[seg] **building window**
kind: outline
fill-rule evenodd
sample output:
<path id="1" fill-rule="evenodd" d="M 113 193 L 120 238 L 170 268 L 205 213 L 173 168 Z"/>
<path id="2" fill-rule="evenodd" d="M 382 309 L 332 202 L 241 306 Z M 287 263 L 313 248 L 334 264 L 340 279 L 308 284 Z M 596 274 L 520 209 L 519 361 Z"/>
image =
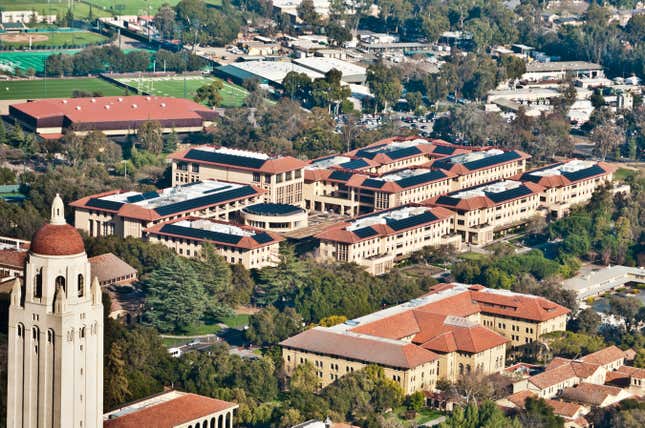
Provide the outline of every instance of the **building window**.
<path id="1" fill-rule="evenodd" d="M 199 168 L 200 168 L 199 164 L 192 164 L 192 172 L 195 173 L 199 173 Z"/>
<path id="2" fill-rule="evenodd" d="M 57 290 L 60 286 L 66 293 L 65 281 L 65 278 L 62 276 L 58 276 L 55 280 L 55 287 Z"/>
<path id="3" fill-rule="evenodd" d="M 260 180 L 260 176 L 261 177 L 260 173 L 254 172 L 253 175 L 253 182 L 258 182 L 259 184 Z"/>
<path id="4" fill-rule="evenodd" d="M 38 269 L 34 279 L 34 287 L 33 294 L 35 298 L 41 298 L 42 296 L 42 269 Z"/>
<path id="5" fill-rule="evenodd" d="M 77 287 L 78 297 L 83 297 L 84 293 L 84 278 L 82 274 L 78 274 L 77 281 Z"/>

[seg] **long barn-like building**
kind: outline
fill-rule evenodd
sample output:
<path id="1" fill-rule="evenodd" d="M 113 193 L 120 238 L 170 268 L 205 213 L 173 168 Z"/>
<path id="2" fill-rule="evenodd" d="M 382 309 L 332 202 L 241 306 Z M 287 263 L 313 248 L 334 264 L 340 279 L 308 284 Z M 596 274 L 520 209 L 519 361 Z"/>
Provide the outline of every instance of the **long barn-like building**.
<path id="1" fill-rule="evenodd" d="M 173 132 L 198 132 L 211 125 L 217 116 L 216 112 L 205 106 L 189 100 L 180 98 L 136 95 L 137 96 L 118 96 L 83 98 L 44 99 L 9 105 L 9 115 L 23 126 L 45 138 L 60 138 L 64 131 L 72 131 L 82 134 L 91 131 L 100 131 L 107 135 L 126 135 L 135 133 L 142 124 L 148 121 L 158 122 L 165 133 Z"/>

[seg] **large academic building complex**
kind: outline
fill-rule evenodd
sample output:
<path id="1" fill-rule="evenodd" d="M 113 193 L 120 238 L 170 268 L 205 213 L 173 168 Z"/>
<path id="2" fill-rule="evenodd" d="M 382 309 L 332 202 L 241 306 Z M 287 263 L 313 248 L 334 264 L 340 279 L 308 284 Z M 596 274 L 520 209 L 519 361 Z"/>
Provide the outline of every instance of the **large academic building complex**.
<path id="1" fill-rule="evenodd" d="M 399 383 L 406 394 L 417 391 L 434 389 L 437 380 L 442 378 L 452 381 L 476 372 L 487 374 L 496 373 L 504 370 L 507 347 L 520 346 L 538 339 L 540 335 L 553 331 L 564 331 L 569 310 L 542 297 L 491 289 L 482 286 L 452 283 L 435 285 L 429 293 L 417 299 L 330 327 L 317 327 L 303 332 L 281 342 L 284 365 L 289 375 L 299 365 L 308 362 L 314 367 L 319 378 L 319 386 L 324 387 L 346 374 L 372 364 L 382 367 L 388 377 Z"/>

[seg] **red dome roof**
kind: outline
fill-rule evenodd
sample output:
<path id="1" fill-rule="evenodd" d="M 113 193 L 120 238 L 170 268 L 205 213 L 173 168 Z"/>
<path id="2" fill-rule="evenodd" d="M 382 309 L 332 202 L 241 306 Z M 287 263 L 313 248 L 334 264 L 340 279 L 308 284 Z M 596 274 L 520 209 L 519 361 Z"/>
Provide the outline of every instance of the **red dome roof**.
<path id="1" fill-rule="evenodd" d="M 32 237 L 30 249 L 34 254 L 57 256 L 81 254 L 85 251 L 83 240 L 77 230 L 72 226 L 68 224 L 57 225 L 48 223 L 41 227 Z"/>

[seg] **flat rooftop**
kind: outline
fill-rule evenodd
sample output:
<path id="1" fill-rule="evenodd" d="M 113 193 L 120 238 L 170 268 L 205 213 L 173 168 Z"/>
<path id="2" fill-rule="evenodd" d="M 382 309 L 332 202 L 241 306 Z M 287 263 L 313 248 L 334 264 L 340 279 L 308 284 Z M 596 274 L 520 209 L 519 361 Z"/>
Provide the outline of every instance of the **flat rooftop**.
<path id="1" fill-rule="evenodd" d="M 453 193 L 449 196 L 456 199 L 468 199 L 476 197 L 485 196 L 489 194 L 495 194 L 509 191 L 511 190 L 520 188 L 523 184 L 519 181 L 507 180 L 502 180 L 491 184 L 487 184 L 482 186 Z"/>
<path id="2" fill-rule="evenodd" d="M 604 69 L 601 65 L 589 62 L 579 61 L 568 61 L 542 62 L 534 61 L 526 65 L 526 72 L 530 72 L 573 71 L 598 70 Z"/>
<path id="3" fill-rule="evenodd" d="M 545 169 L 539 170 L 529 172 L 528 174 L 536 176 L 546 176 L 561 175 L 564 173 L 572 173 L 580 171 L 586 169 L 590 168 L 596 164 L 596 162 L 576 159 Z"/>
<path id="4" fill-rule="evenodd" d="M 366 68 L 349 62 L 333 58 L 317 57 L 303 57 L 305 58 L 294 59 L 293 62 L 316 71 L 324 74 L 333 69 L 335 69 L 341 72 L 343 76 L 347 76 L 366 75 L 367 71 Z"/>
<path id="5" fill-rule="evenodd" d="M 403 207 L 384 212 L 368 215 L 352 221 L 346 228 L 348 231 L 352 231 L 379 224 L 388 224 L 394 221 L 399 221 L 422 215 L 431 210 L 426 207 L 412 206 L 414 207 Z"/>
<path id="6" fill-rule="evenodd" d="M 290 72 L 303 73 L 307 75 L 310 79 L 323 78 L 324 74 L 312 70 L 290 62 L 280 61 L 249 61 L 247 62 L 233 63 L 228 66 L 234 67 L 255 75 L 272 82 L 279 84 L 281 84 L 286 75 Z"/>

